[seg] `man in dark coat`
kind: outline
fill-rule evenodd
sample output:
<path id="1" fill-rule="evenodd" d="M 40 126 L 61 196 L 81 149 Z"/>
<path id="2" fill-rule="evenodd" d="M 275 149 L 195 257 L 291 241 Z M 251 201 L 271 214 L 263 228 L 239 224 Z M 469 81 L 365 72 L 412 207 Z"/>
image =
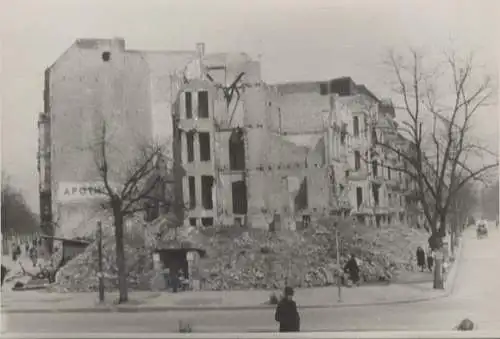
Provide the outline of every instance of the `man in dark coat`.
<path id="1" fill-rule="evenodd" d="M 291 300 L 293 299 L 294 292 L 292 288 L 287 286 L 284 291 L 284 295 L 281 301 L 278 303 L 275 314 L 275 320 L 280 323 L 279 332 L 300 332 L 300 318 L 295 301 Z"/>
<path id="2" fill-rule="evenodd" d="M 8 272 L 7 268 L 2 264 L 1 267 L 1 286 L 3 286 L 3 283 L 6 276 Z"/>
<path id="3" fill-rule="evenodd" d="M 425 268 L 426 255 L 425 252 L 422 247 L 419 246 L 416 252 L 417 260 L 417 264 L 418 266 L 421 270 L 423 272 Z"/>
<path id="4" fill-rule="evenodd" d="M 358 284 L 360 279 L 359 274 L 359 268 L 356 260 L 355 255 L 351 255 L 351 257 L 346 264 L 344 268 L 344 271 L 348 273 L 349 277 L 353 284 Z"/>

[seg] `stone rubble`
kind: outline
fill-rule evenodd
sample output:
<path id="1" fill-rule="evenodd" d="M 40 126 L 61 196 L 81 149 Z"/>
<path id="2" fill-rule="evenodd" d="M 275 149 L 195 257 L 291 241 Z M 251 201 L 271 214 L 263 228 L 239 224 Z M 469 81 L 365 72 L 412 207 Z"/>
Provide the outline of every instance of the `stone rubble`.
<path id="1" fill-rule="evenodd" d="M 347 224 L 339 228 L 342 241 L 340 267 L 336 262 L 335 232 L 327 220 L 310 226 L 307 230 L 271 233 L 261 229 L 251 229 L 227 227 L 196 228 L 192 227 L 166 230 L 161 237 L 154 242 L 156 247 L 191 247 L 205 250 L 207 254 L 200 262 L 200 270 L 202 274 L 201 288 L 207 290 L 252 289 L 279 289 L 288 284 L 295 287 L 327 286 L 334 284 L 348 256 L 353 252 L 361 261 L 361 277 L 366 282 L 388 281 L 400 271 L 412 271 L 416 269 L 414 254 L 418 246 L 425 246 L 428 236 L 426 232 L 402 226 L 385 226 L 379 228 Z M 95 291 L 98 285 L 97 272 L 97 248 L 95 243 L 87 248 L 85 252 L 72 260 L 58 272 L 56 291 Z M 150 289 L 153 272 L 150 246 L 145 246 L 144 236 L 145 232 L 137 232 L 134 236 L 127 235 L 125 245 L 130 289 L 141 290 Z M 111 289 L 116 288 L 115 244 L 112 232 L 108 228 L 104 238 L 104 268 L 106 279 L 106 288 Z"/>

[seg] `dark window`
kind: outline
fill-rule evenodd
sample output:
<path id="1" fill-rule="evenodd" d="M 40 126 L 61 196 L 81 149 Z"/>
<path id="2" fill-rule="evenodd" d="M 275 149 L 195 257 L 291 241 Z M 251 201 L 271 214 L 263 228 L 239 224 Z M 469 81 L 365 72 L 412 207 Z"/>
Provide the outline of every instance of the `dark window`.
<path id="1" fill-rule="evenodd" d="M 230 170 L 245 170 L 245 151 L 243 133 L 241 130 L 236 130 L 232 132 L 229 141 L 229 150 Z"/>
<path id="2" fill-rule="evenodd" d="M 201 219 L 202 223 L 202 225 L 206 227 L 211 226 L 213 226 L 214 222 L 214 219 L 210 217 L 206 218 L 203 218 Z"/>
<path id="3" fill-rule="evenodd" d="M 200 154 L 200 160 L 203 161 L 210 161 L 211 156 L 210 139 L 210 133 L 206 132 L 200 132 L 199 134 Z"/>
<path id="4" fill-rule="evenodd" d="M 391 193 L 388 193 L 388 201 L 389 205 L 392 205 L 392 197 Z"/>
<path id="5" fill-rule="evenodd" d="M 188 180 L 189 192 L 189 205 L 190 209 L 194 209 L 196 206 L 196 198 L 195 181 L 195 177 L 191 176 L 190 176 Z"/>
<path id="6" fill-rule="evenodd" d="M 391 168 L 388 168 L 388 179 L 391 180 Z"/>
<path id="7" fill-rule="evenodd" d="M 301 183 L 299 190 L 294 200 L 295 208 L 296 211 L 305 210 L 308 206 L 308 195 L 307 178 L 305 177 Z"/>
<path id="8" fill-rule="evenodd" d="M 213 209 L 212 190 L 213 185 L 214 181 L 214 177 L 210 176 L 202 176 L 201 179 L 201 183 L 202 205 L 204 209 L 211 210 Z"/>
<path id="9" fill-rule="evenodd" d="M 201 91 L 199 92 L 198 93 L 198 117 L 201 118 L 208 118 L 209 116 L 209 107 L 208 92 L 206 91 Z"/>
<path id="10" fill-rule="evenodd" d="M 246 185 L 244 181 L 238 181 L 232 183 L 232 191 L 233 213 L 236 214 L 246 214 L 247 212 L 247 190 Z"/>
<path id="11" fill-rule="evenodd" d="M 373 160 L 372 163 L 372 168 L 373 176 L 376 177 L 378 176 L 378 165 L 376 160 Z"/>
<path id="12" fill-rule="evenodd" d="M 194 160 L 194 132 L 188 132 L 187 134 L 186 132 L 187 148 L 188 158 L 188 162 L 193 162 Z"/>
<path id="13" fill-rule="evenodd" d="M 363 201 L 363 191 L 362 187 L 357 187 L 356 189 L 357 205 L 358 210 L 361 206 Z"/>
<path id="14" fill-rule="evenodd" d="M 185 105 L 186 115 L 186 119 L 192 119 L 192 93 L 190 92 L 185 92 Z"/>
<path id="15" fill-rule="evenodd" d="M 310 215 L 303 215 L 302 218 L 303 228 L 307 228 L 309 227 L 311 222 L 311 218 Z"/>
<path id="16" fill-rule="evenodd" d="M 375 184 L 372 186 L 373 190 L 373 194 L 375 206 L 378 206 L 379 204 L 379 185 Z"/>
<path id="17" fill-rule="evenodd" d="M 359 170 L 361 167 L 361 158 L 360 153 L 359 151 L 355 151 L 354 153 L 355 161 L 355 170 Z"/>
<path id="18" fill-rule="evenodd" d="M 197 219 L 195 218 L 189 218 L 189 222 L 191 226 L 196 226 L 197 222 Z"/>
<path id="19" fill-rule="evenodd" d="M 377 144 L 378 142 L 377 134 L 375 128 L 372 128 L 372 142 L 373 144 Z"/>
<path id="20" fill-rule="evenodd" d="M 341 139 L 341 145 L 345 145 L 346 141 L 347 133 L 347 125 L 346 123 L 342 123 L 340 135 Z"/>
<path id="21" fill-rule="evenodd" d="M 353 133 L 355 137 L 358 137 L 359 135 L 359 119 L 356 115 L 354 118 L 353 116 Z"/>

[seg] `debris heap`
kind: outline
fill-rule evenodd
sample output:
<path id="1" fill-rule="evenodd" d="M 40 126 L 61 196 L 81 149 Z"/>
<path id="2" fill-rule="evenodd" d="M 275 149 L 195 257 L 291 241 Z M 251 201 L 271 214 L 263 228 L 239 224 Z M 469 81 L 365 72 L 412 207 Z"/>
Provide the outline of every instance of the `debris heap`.
<path id="1" fill-rule="evenodd" d="M 338 228 L 340 243 L 340 264 L 337 266 L 335 230 L 328 219 L 309 226 L 306 230 L 271 233 L 262 229 L 250 229 L 231 227 L 189 228 L 168 229 L 163 231 L 153 242 L 143 241 L 144 234 L 142 225 L 134 236 L 128 233 L 125 239 L 126 258 L 129 275 L 129 288 L 134 289 L 148 289 L 153 275 L 151 248 L 173 248 L 186 247 L 202 249 L 208 254 L 200 261 L 202 278 L 201 289 L 212 290 L 251 289 L 274 289 L 281 288 L 287 283 L 296 287 L 328 286 L 335 283 L 336 279 L 351 252 L 361 261 L 361 277 L 366 282 L 390 281 L 399 271 L 412 271 L 416 269 L 415 256 L 416 248 L 427 243 L 428 234 L 424 231 L 409 228 L 405 226 L 384 226 L 380 228 L 345 223 Z M 64 291 L 83 291 L 96 290 L 98 285 L 97 272 L 97 247 L 94 242 L 81 254 L 72 260 L 60 270 L 57 276 L 57 289 Z M 111 229 L 107 229 L 104 236 L 103 251 L 106 287 L 113 290 L 117 285 L 117 274 L 114 236 Z"/>

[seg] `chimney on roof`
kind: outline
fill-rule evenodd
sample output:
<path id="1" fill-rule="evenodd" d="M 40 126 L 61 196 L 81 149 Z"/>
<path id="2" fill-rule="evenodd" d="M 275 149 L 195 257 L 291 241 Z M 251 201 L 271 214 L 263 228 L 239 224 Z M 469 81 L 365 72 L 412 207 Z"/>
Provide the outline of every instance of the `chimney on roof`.
<path id="1" fill-rule="evenodd" d="M 196 47 L 197 54 L 199 58 L 203 58 L 205 53 L 205 44 L 203 43 L 198 43 L 197 42 Z"/>

